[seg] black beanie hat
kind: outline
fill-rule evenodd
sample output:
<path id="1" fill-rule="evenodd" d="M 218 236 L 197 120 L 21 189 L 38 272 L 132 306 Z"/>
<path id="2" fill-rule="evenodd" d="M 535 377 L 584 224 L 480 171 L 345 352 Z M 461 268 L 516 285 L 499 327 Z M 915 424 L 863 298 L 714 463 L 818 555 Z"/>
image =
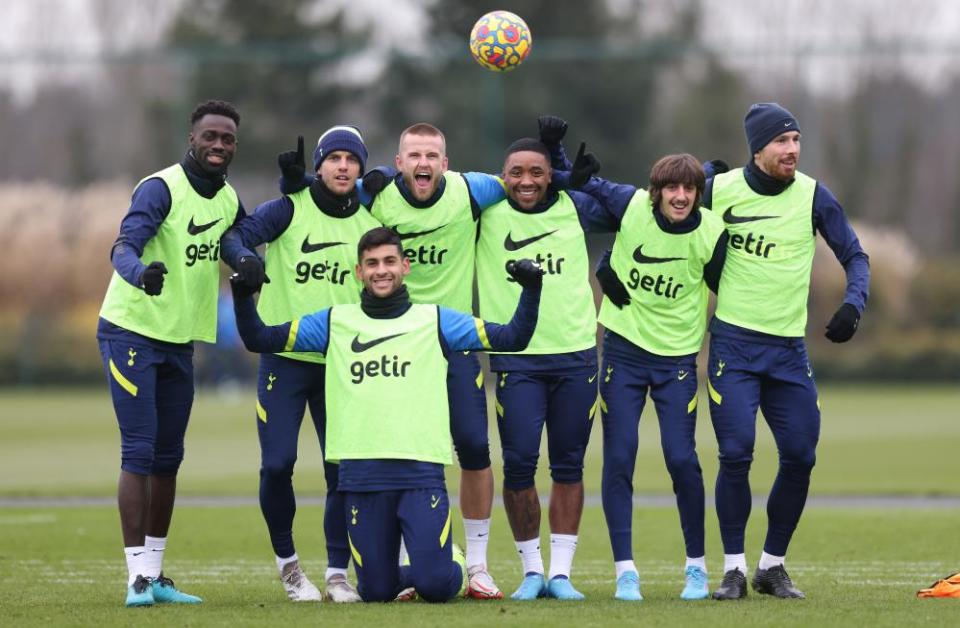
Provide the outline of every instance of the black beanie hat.
<path id="1" fill-rule="evenodd" d="M 751 156 L 755 154 L 764 148 L 770 141 L 784 132 L 793 131 L 800 131 L 799 125 L 793 114 L 777 103 L 758 103 L 752 105 L 745 116 L 744 125 L 747 140 Z"/>

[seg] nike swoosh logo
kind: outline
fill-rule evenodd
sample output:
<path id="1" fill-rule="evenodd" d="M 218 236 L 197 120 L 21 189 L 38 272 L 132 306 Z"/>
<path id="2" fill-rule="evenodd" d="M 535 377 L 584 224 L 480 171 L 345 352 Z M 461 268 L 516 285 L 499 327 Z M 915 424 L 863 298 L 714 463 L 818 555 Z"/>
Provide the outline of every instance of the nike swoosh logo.
<path id="1" fill-rule="evenodd" d="M 593 383 L 595 380 L 598 374 L 595 374 L 595 375 L 591 377 L 588 379 L 588 383 Z"/>
<path id="2" fill-rule="evenodd" d="M 309 236 L 306 236 L 302 244 L 301 251 L 306 254 L 314 252 L 338 245 L 347 244 L 344 242 L 331 242 L 309 243 Z"/>
<path id="3" fill-rule="evenodd" d="M 777 218 L 780 216 L 740 216 L 734 215 L 732 211 L 734 206 L 729 206 L 723 214 L 723 219 L 726 224 L 738 224 L 767 219 Z"/>
<path id="4" fill-rule="evenodd" d="M 504 242 L 504 248 L 508 251 L 516 251 L 546 237 L 556 232 L 557 230 L 552 231 L 517 241 L 513 240 L 509 231 Z"/>
<path id="5" fill-rule="evenodd" d="M 374 339 L 369 341 L 363 342 L 359 341 L 359 334 L 354 338 L 351 344 L 351 348 L 353 352 L 358 353 L 363 352 L 377 345 L 392 339 L 406 334 L 407 332 L 396 334 L 394 334 Z"/>
<path id="6" fill-rule="evenodd" d="M 633 254 L 633 258 L 635 262 L 642 264 L 661 263 L 687 259 L 684 257 L 666 257 L 662 258 L 658 257 L 652 257 L 645 255 L 641 251 L 643 244 L 640 244 L 635 250 Z"/>
<path id="7" fill-rule="evenodd" d="M 681 381 L 685 379 L 689 373 L 690 372 L 685 372 L 681 374 L 678 374 L 678 380 Z"/>
<path id="8" fill-rule="evenodd" d="M 424 231 L 404 233 L 399 230 L 398 225 L 391 228 L 396 232 L 401 240 L 405 240 L 430 234 L 437 231 L 442 228 L 447 225 L 442 225 L 436 228 Z"/>
<path id="9" fill-rule="evenodd" d="M 434 509 L 439 505 L 441 499 L 437 498 L 436 499 L 431 501 L 431 508 Z"/>
<path id="10" fill-rule="evenodd" d="M 195 224 L 193 216 L 191 218 L 188 225 L 187 230 L 190 235 L 197 235 L 211 228 L 222 220 L 222 218 L 219 218 L 209 223 L 199 225 Z"/>

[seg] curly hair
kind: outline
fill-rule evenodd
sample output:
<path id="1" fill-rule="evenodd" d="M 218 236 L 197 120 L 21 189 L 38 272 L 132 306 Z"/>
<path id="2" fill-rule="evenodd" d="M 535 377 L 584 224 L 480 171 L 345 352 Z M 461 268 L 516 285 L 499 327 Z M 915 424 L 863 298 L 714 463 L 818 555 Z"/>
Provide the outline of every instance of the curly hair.
<path id="1" fill-rule="evenodd" d="M 223 116 L 232 119 L 238 128 L 240 124 L 240 116 L 236 109 L 231 103 L 221 100 L 207 100 L 197 105 L 191 114 L 190 121 L 192 126 L 206 115 L 210 114 Z"/>

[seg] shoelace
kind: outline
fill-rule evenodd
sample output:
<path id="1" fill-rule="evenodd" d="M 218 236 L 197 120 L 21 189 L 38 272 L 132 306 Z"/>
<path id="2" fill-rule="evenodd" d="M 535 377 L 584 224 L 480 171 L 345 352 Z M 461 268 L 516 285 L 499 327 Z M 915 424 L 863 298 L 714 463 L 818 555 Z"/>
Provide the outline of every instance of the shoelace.
<path id="1" fill-rule="evenodd" d="M 296 569 L 283 576 L 282 581 L 292 586 L 297 587 L 301 587 L 301 580 L 302 572 L 298 569 Z"/>
<path id="2" fill-rule="evenodd" d="M 161 574 L 155 580 L 163 586 L 169 586 L 175 588 L 173 580 Z"/>
<path id="3" fill-rule="evenodd" d="M 706 584 L 707 580 L 706 574 L 701 569 L 694 567 L 690 567 L 686 569 L 685 576 L 698 586 L 702 586 Z"/>
<path id="4" fill-rule="evenodd" d="M 767 570 L 771 577 L 780 581 L 787 586 L 792 587 L 792 581 L 785 569 L 782 565 L 777 565 Z"/>
<path id="5" fill-rule="evenodd" d="M 741 571 L 736 568 L 724 574 L 722 581 L 721 586 L 724 587 L 730 586 L 738 582 L 743 575 Z"/>
<path id="6" fill-rule="evenodd" d="M 635 583 L 639 584 L 639 575 L 631 571 L 628 571 L 621 575 L 617 582 L 624 583 Z"/>
<path id="7" fill-rule="evenodd" d="M 138 594 L 143 593 L 150 585 L 150 580 L 142 576 L 138 576 L 132 586 L 133 586 L 134 592 Z"/>

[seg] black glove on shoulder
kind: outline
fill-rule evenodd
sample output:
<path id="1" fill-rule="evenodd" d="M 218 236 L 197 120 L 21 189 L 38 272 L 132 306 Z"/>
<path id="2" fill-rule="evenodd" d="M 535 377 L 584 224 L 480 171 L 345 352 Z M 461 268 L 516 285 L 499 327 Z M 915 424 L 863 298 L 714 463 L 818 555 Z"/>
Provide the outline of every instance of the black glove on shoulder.
<path id="1" fill-rule="evenodd" d="M 152 261 L 143 271 L 140 278 L 141 287 L 148 296 L 156 296 L 161 294 L 164 281 L 164 275 L 168 273 L 167 269 L 163 263 L 158 261 Z"/>
<path id="2" fill-rule="evenodd" d="M 529 259 L 522 259 L 518 261 L 508 263 L 506 270 L 523 288 L 537 288 L 542 286 L 542 278 L 545 272 L 540 265 Z"/>
<path id="3" fill-rule="evenodd" d="M 610 263 L 611 251 L 607 250 L 600 259 L 595 270 L 595 275 L 603 293 L 615 306 L 621 309 L 625 306 L 630 304 L 630 300 L 629 293 Z"/>
<path id="4" fill-rule="evenodd" d="M 242 256 L 238 262 L 236 270 L 240 280 L 249 288 L 255 291 L 259 291 L 264 283 L 269 283 L 270 281 L 266 274 L 263 263 L 257 255 L 250 256 Z"/>
<path id="5" fill-rule="evenodd" d="M 842 343 L 851 339 L 855 333 L 859 325 L 860 315 L 856 307 L 848 303 L 844 303 L 836 312 L 827 325 L 825 335 L 831 341 L 837 343 Z"/>
<path id="6" fill-rule="evenodd" d="M 551 115 L 542 115 L 538 117 L 539 134 L 539 138 L 541 142 L 548 146 L 555 145 L 562 141 L 568 128 L 568 123 L 563 119 L 559 117 Z"/>
<path id="7" fill-rule="evenodd" d="M 590 177 L 599 172 L 601 164 L 598 158 L 592 153 L 585 153 L 585 143 L 581 143 L 580 147 L 570 173 L 568 187 L 574 189 L 580 188 L 589 181 Z"/>
<path id="8" fill-rule="evenodd" d="M 706 178 L 709 179 L 715 176 L 729 171 L 729 166 L 725 161 L 718 159 L 714 159 L 704 163 L 703 166 Z"/>
<path id="9" fill-rule="evenodd" d="M 298 138 L 297 149 L 294 151 L 286 151 L 279 154 L 277 160 L 283 178 L 293 181 L 302 181 L 306 171 L 304 155 L 304 139 L 301 134 Z"/>
<path id="10" fill-rule="evenodd" d="M 381 169 L 375 168 L 365 174 L 362 178 L 362 182 L 363 188 L 371 197 L 375 196 L 385 188 L 389 184 L 390 180 Z"/>

